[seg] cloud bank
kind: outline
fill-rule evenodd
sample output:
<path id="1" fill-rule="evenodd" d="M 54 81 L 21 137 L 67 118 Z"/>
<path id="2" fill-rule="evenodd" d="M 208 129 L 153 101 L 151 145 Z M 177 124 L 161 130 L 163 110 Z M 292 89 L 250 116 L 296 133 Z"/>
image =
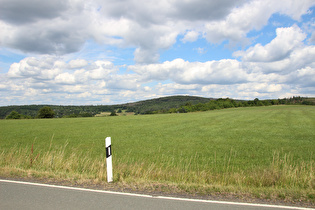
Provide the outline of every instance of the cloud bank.
<path id="1" fill-rule="evenodd" d="M 7 72 L 0 74 L 0 89 L 1 99 L 0 104 L 50 103 L 59 104 L 113 104 L 175 94 L 188 94 L 209 97 L 227 97 L 247 99 L 288 97 L 295 95 L 315 96 L 315 67 L 314 26 L 311 22 L 305 23 L 304 27 L 293 24 L 286 27 L 279 27 L 274 31 L 275 37 L 266 43 L 256 43 L 248 34 L 253 31 L 259 31 L 268 25 L 271 17 L 275 14 L 283 15 L 298 23 L 302 20 L 303 16 L 312 12 L 310 8 L 315 6 L 314 0 L 281 0 L 277 1 L 267 0 L 224 0 L 220 1 L 184 0 L 139 1 L 133 0 L 124 1 L 102 0 L 85 1 L 79 0 L 59 0 L 47 2 L 36 0 L 0 0 L 0 46 L 4 49 L 9 49 L 24 55 L 24 59 L 11 64 Z M 190 61 L 180 57 L 160 62 L 161 52 L 169 50 L 176 44 L 193 43 L 201 39 L 206 40 L 209 45 L 222 45 L 228 47 L 242 46 L 233 53 L 233 57 L 223 59 L 203 61 Z M 80 53 L 89 41 L 105 46 L 111 46 L 121 49 L 133 49 L 133 64 L 119 65 L 110 59 L 76 58 L 76 53 Z"/>

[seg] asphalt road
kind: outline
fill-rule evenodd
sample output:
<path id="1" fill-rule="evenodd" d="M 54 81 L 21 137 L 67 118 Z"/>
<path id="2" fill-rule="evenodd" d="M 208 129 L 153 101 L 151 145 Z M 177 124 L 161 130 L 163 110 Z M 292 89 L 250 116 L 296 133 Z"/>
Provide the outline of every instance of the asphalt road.
<path id="1" fill-rule="evenodd" d="M 279 206 L 252 204 L 238 203 L 214 201 L 199 200 L 176 198 L 157 196 L 144 195 L 116 192 L 93 190 L 51 185 L 22 182 L 18 182 L 6 180 L 0 180 L 0 209 L 6 210 L 7 209 L 46 209 L 44 210 L 53 209 L 108 209 L 155 209 L 159 210 L 164 209 L 178 209 L 182 210 L 189 209 L 205 209 L 228 210 L 236 209 L 253 210 L 292 209 L 305 209 L 303 208 L 299 208 Z"/>

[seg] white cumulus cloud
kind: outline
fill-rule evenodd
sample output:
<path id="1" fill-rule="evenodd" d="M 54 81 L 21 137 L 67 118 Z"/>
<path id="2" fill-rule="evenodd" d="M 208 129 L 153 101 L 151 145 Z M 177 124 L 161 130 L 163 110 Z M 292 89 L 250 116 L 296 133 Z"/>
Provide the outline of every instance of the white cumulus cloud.
<path id="1" fill-rule="evenodd" d="M 276 31 L 277 36 L 270 43 L 265 46 L 258 44 L 253 47 L 251 47 L 246 51 L 244 56 L 242 57 L 244 61 L 265 62 L 272 62 L 282 60 L 288 57 L 294 49 L 303 45 L 303 41 L 306 37 L 306 33 L 305 35 L 300 28 L 295 25 L 288 28 L 278 28 Z"/>
<path id="2" fill-rule="evenodd" d="M 314 95 L 315 47 L 314 17 L 309 17 L 315 4 L 314 0 L 220 0 L 159 0 L 93 0 L 89 1 L 77 0 L 59 0 L 51 1 L 29 0 L 0 0 L 0 91 L 1 95 L 0 104 L 48 103 L 47 102 L 74 104 L 121 103 L 166 95 L 187 94 L 211 97 L 229 97 L 249 99 L 258 97 L 269 98 L 285 97 L 297 94 Z M 265 26 L 271 31 L 266 32 L 276 36 L 259 43 L 252 34 L 265 33 Z M 237 47 L 238 51 L 233 53 L 231 48 L 224 48 L 226 44 Z M 273 18 L 280 16 L 279 20 L 272 20 L 275 24 L 268 22 Z M 175 53 L 168 59 L 168 54 L 163 52 Z M 282 17 L 287 23 L 280 22 Z M 217 54 L 223 55 L 217 59 Z"/>

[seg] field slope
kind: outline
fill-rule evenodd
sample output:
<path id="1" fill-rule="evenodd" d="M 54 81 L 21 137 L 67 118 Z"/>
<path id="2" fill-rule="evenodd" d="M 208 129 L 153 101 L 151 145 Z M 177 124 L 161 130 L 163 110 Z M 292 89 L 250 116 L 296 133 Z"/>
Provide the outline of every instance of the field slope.
<path id="1" fill-rule="evenodd" d="M 240 108 L 181 114 L 145 115 L 98 118 L 48 119 L 20 120 L 0 120 L 0 176 L 38 177 L 59 180 L 66 180 L 78 183 L 92 183 L 106 185 L 106 172 L 104 142 L 105 137 L 112 136 L 114 181 L 114 185 L 145 190 L 159 190 L 169 192 L 186 192 L 192 194 L 227 194 L 248 195 L 261 198 L 299 200 L 314 202 L 315 194 L 314 167 L 315 153 L 315 108 L 311 106 L 295 106 L 275 106 Z"/>

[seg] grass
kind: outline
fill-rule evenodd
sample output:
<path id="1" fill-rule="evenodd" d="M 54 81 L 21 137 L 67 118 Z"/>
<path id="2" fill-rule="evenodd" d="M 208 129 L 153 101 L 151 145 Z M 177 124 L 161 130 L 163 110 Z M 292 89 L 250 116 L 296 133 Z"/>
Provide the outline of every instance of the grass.
<path id="1" fill-rule="evenodd" d="M 105 150 L 104 139 L 108 136 L 112 137 L 114 185 L 145 190 L 158 190 L 170 192 L 185 192 L 191 194 L 228 194 L 249 195 L 260 198 L 288 200 L 302 200 L 314 202 L 315 192 L 314 170 L 315 132 L 315 108 L 311 106 L 271 106 L 230 109 L 196 113 L 156 115 L 61 119 L 0 120 L 0 176 L 17 176 L 49 178 L 61 180 L 68 180 L 80 183 L 93 183 L 107 185 L 106 180 Z"/>

